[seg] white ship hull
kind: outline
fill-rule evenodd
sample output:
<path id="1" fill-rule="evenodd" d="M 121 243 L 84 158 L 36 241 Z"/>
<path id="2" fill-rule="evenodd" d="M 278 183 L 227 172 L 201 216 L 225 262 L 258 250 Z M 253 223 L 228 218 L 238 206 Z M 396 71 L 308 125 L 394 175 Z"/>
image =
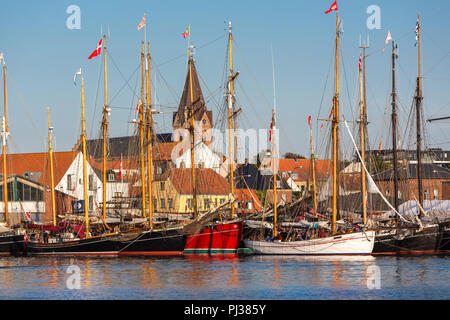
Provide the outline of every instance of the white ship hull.
<path id="1" fill-rule="evenodd" d="M 245 246 L 250 249 L 256 254 L 279 255 L 367 255 L 371 254 L 374 246 L 375 238 L 375 231 L 367 231 L 365 232 L 358 232 L 310 240 L 304 240 L 283 242 L 279 241 L 260 241 L 244 240 Z"/>

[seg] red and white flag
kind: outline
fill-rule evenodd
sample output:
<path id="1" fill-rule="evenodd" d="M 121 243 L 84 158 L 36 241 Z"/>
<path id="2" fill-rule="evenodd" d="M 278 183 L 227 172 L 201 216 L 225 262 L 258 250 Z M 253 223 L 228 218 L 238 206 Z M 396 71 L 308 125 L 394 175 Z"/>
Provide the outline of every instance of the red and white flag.
<path id="1" fill-rule="evenodd" d="M 311 114 L 308 118 L 308 125 L 311 126 Z"/>
<path id="2" fill-rule="evenodd" d="M 361 73 L 361 66 L 362 52 L 360 52 L 359 63 L 359 70 Z"/>
<path id="3" fill-rule="evenodd" d="M 137 30 L 139 30 L 143 27 L 144 27 L 146 23 L 145 20 L 145 13 L 144 16 L 141 22 L 137 27 Z"/>
<path id="4" fill-rule="evenodd" d="M 97 56 L 101 54 L 102 43 L 102 39 L 101 38 L 96 48 L 92 54 L 87 58 L 90 59 Z"/>
<path id="5" fill-rule="evenodd" d="M 382 53 L 384 53 L 385 49 L 386 46 L 390 39 L 391 41 L 392 39 L 389 29 L 388 32 L 387 37 L 384 44 L 384 49 L 383 47 Z"/>
<path id="6" fill-rule="evenodd" d="M 3 59 L 4 61 L 3 51 L 0 55 L 0 63 Z"/>
<path id="7" fill-rule="evenodd" d="M 325 11 L 325 14 L 327 14 L 331 12 L 332 11 L 338 11 L 337 2 L 338 1 L 334 1 L 334 2 L 331 6 L 329 10 Z"/>
<path id="8" fill-rule="evenodd" d="M 272 134 L 273 122 L 270 123 L 269 138 L 269 143 L 271 140 Z"/>

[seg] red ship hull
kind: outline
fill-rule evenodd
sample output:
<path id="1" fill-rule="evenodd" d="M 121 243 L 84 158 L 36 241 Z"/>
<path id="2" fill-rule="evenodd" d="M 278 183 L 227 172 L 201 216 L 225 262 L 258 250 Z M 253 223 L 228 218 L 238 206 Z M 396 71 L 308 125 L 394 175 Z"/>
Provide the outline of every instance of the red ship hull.
<path id="1" fill-rule="evenodd" d="M 233 222 L 231 223 L 219 223 L 206 226 L 203 230 L 191 236 L 188 236 L 186 242 L 184 250 L 184 254 L 236 254 L 242 239 L 243 226 L 243 222 Z"/>

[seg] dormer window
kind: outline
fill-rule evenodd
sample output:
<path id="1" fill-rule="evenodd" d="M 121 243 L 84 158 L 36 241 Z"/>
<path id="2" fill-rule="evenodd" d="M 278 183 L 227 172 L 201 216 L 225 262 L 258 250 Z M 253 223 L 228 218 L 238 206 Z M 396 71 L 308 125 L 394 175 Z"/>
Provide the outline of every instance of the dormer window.
<path id="1" fill-rule="evenodd" d="M 115 181 L 115 177 L 114 173 L 109 173 L 108 176 L 108 182 L 113 182 Z"/>

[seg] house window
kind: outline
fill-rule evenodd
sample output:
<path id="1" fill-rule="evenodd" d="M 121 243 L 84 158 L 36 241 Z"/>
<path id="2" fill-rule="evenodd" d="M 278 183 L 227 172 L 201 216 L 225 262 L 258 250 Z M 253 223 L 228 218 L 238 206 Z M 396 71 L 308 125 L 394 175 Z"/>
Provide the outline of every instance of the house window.
<path id="1" fill-rule="evenodd" d="M 206 198 L 205 200 L 204 198 L 204 209 L 210 209 L 210 199 Z"/>
<path id="2" fill-rule="evenodd" d="M 93 196 L 89 196 L 88 201 L 89 201 L 88 206 L 88 207 L 91 212 L 94 208 L 94 198 Z"/>
<path id="3" fill-rule="evenodd" d="M 124 193 L 120 192 L 115 192 L 115 195 L 113 196 L 117 197 L 115 198 L 122 197 L 122 194 Z"/>
<path id="4" fill-rule="evenodd" d="M 434 200 L 437 200 L 438 198 L 438 189 L 434 189 Z"/>
<path id="5" fill-rule="evenodd" d="M 220 200 L 220 205 L 222 205 L 225 201 L 224 197 L 223 199 L 222 197 Z"/>
<path id="6" fill-rule="evenodd" d="M 89 190 L 93 191 L 95 187 L 94 186 L 94 178 L 93 174 L 90 174 L 88 177 L 88 182 Z"/>
<path id="7" fill-rule="evenodd" d="M 429 196 L 427 188 L 425 191 L 424 189 L 424 200 L 429 200 Z"/>
<path id="8" fill-rule="evenodd" d="M 109 173 L 108 176 L 108 181 L 110 182 L 114 182 L 115 180 L 115 174 L 113 173 Z"/>
<path id="9" fill-rule="evenodd" d="M 160 190 L 163 191 L 165 190 L 165 182 L 160 182 Z"/>
<path id="10" fill-rule="evenodd" d="M 165 209 L 165 199 L 160 199 L 160 205 L 161 209 Z"/>
<path id="11" fill-rule="evenodd" d="M 173 209 L 173 199 L 172 198 L 168 198 L 168 207 L 169 209 Z"/>
<path id="12" fill-rule="evenodd" d="M 153 199 L 153 206 L 154 210 L 157 210 L 157 199 L 155 196 Z"/>
<path id="13" fill-rule="evenodd" d="M 193 200 L 194 199 L 190 198 L 188 200 L 188 208 L 191 209 L 193 208 Z"/>
<path id="14" fill-rule="evenodd" d="M 68 190 L 72 190 L 73 186 L 72 185 L 72 175 L 70 174 L 68 175 L 67 176 L 67 188 Z"/>

